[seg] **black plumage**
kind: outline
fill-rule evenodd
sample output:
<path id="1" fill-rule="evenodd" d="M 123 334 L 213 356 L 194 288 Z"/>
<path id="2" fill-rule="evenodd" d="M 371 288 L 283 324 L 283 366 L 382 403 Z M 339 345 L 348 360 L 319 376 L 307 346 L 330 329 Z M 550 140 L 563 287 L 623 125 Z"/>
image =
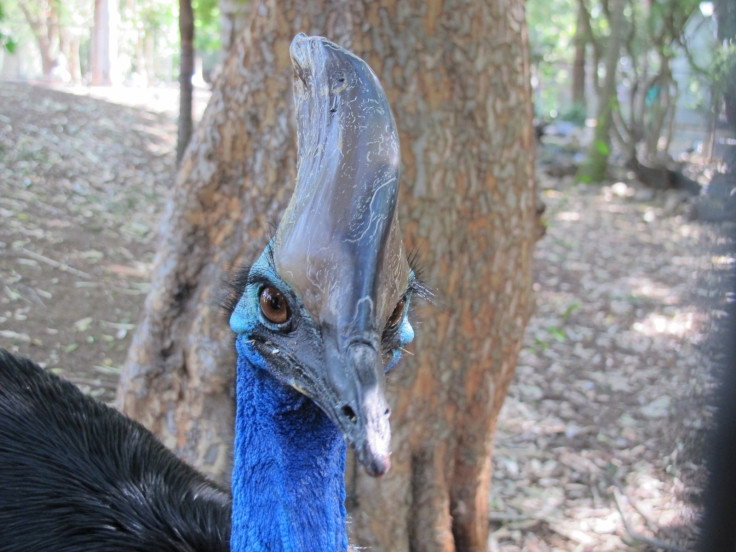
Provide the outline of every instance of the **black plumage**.
<path id="1" fill-rule="evenodd" d="M 0 551 L 5 552 L 53 551 L 58 552 L 145 552 L 212 552 L 229 550 L 231 503 L 229 494 L 177 458 L 141 425 L 85 395 L 74 386 L 28 360 L 16 357 L 0 348 L 0 516 Z"/>

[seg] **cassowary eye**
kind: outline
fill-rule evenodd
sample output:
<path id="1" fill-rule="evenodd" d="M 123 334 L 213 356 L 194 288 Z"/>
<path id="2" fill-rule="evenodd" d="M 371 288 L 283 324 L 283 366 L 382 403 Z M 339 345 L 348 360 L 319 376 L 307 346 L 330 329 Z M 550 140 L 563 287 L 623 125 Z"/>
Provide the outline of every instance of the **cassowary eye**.
<path id="1" fill-rule="evenodd" d="M 286 299 L 282 293 L 274 287 L 270 286 L 266 286 L 260 290 L 259 302 L 261 311 L 267 320 L 275 324 L 284 324 L 289 319 L 290 314 Z"/>
<path id="2" fill-rule="evenodd" d="M 387 329 L 395 329 L 399 325 L 403 318 L 406 301 L 406 299 L 404 296 L 397 304 L 394 310 L 388 320 L 387 325 Z"/>

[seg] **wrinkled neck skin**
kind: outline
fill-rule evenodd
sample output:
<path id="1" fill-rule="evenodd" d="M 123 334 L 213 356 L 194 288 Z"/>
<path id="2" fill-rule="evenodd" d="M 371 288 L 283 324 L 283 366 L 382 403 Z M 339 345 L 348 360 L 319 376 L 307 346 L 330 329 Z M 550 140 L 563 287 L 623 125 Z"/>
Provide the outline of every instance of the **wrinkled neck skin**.
<path id="1" fill-rule="evenodd" d="M 239 336 L 236 343 L 238 354 L 234 462 L 232 482 L 233 500 L 231 546 L 232 552 L 301 552 L 306 550 L 346 552 L 347 546 L 344 475 L 346 444 L 336 426 L 314 403 L 291 388 L 278 382 L 267 370 L 262 358 L 244 337 Z"/>

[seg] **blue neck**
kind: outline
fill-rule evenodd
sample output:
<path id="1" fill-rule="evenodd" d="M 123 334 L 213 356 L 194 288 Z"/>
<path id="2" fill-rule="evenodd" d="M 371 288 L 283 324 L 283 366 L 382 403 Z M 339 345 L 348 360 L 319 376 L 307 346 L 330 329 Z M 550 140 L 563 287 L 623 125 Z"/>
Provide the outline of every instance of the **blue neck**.
<path id="1" fill-rule="evenodd" d="M 237 374 L 237 405 L 235 427 L 234 462 L 232 482 L 233 499 L 231 552 L 298 552 L 309 550 L 324 552 L 343 552 L 347 550 L 344 474 L 346 444 L 338 429 L 314 403 L 291 388 L 278 382 L 266 369 L 262 358 L 241 335 L 237 340 L 238 359 Z"/>

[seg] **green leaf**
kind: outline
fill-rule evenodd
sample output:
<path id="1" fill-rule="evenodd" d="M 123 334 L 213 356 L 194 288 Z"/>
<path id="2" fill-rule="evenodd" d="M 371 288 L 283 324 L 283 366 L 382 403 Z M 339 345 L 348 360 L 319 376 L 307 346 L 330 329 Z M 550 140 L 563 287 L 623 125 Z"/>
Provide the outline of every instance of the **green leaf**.
<path id="1" fill-rule="evenodd" d="M 551 326 L 547 328 L 548 333 L 557 341 L 561 343 L 566 341 L 566 335 L 565 331 L 561 328 L 556 326 Z"/>
<path id="2" fill-rule="evenodd" d="M 562 313 L 561 317 L 563 321 L 567 319 L 572 313 L 580 307 L 580 303 L 576 301 L 569 305 L 568 308 Z"/>
<path id="3" fill-rule="evenodd" d="M 595 147 L 597 152 L 602 155 L 605 156 L 609 155 L 610 151 L 608 144 L 601 140 L 597 140 L 595 143 Z"/>

